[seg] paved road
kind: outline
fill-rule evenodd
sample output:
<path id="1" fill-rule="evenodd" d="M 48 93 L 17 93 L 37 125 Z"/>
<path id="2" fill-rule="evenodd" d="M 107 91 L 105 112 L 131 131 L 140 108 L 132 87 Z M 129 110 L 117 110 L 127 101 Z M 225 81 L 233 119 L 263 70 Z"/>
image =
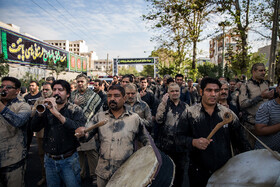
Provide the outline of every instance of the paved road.
<path id="1" fill-rule="evenodd" d="M 26 187 L 37 187 L 37 183 L 41 178 L 41 166 L 40 159 L 39 159 L 37 146 L 36 139 L 34 136 L 31 144 L 27 162 L 26 173 L 25 179 L 26 181 Z M 90 179 L 88 175 L 83 182 L 82 180 L 82 187 L 96 187 L 96 185 L 92 185 Z M 45 184 L 40 187 L 46 187 L 47 185 Z"/>

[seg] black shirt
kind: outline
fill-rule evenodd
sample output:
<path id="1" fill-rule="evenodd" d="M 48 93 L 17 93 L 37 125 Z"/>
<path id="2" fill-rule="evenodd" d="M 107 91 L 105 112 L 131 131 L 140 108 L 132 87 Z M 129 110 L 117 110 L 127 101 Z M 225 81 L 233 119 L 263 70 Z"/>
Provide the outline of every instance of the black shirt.
<path id="1" fill-rule="evenodd" d="M 24 97 L 25 101 L 31 106 L 33 106 L 35 102 L 36 102 L 39 97 L 41 97 L 41 92 L 39 92 L 35 95 L 33 97 L 30 93 L 28 94 Z"/>
<path id="2" fill-rule="evenodd" d="M 38 116 L 38 113 L 36 113 L 31 122 L 31 127 L 33 131 L 37 132 L 44 128 L 44 133 L 43 148 L 45 152 L 50 154 L 57 155 L 63 154 L 70 151 L 75 150 L 80 145 L 77 139 L 74 135 L 75 131 L 78 127 L 85 126 L 86 120 L 83 113 L 81 108 L 77 105 L 68 102 L 60 111 L 61 115 L 62 115 L 67 119 L 63 125 L 47 108 L 41 117 Z"/>

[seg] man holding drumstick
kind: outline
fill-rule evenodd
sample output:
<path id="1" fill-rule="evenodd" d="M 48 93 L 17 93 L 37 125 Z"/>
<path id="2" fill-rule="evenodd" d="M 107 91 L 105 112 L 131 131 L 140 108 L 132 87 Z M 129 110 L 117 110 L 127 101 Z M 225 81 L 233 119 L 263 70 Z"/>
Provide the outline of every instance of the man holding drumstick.
<path id="1" fill-rule="evenodd" d="M 190 154 L 189 177 L 190 185 L 195 187 L 206 186 L 208 180 L 212 173 L 224 165 L 232 156 L 231 144 L 234 150 L 238 153 L 250 150 L 250 146 L 248 142 L 245 138 L 244 132 L 242 130 L 237 116 L 228 108 L 217 103 L 218 101 L 221 87 L 221 83 L 217 79 L 211 78 L 204 78 L 201 82 L 201 91 L 202 98 L 201 103 L 190 107 L 183 113 L 178 126 L 176 140 L 179 145 L 184 145 L 186 149 L 190 150 Z M 223 121 L 223 117 L 226 112 L 230 113 L 233 117 L 233 121 L 219 129 L 215 135 L 210 139 L 206 138 L 219 122 Z"/>
<path id="2" fill-rule="evenodd" d="M 125 89 L 118 85 L 114 85 L 109 88 L 107 95 L 107 99 L 109 110 L 97 113 L 91 122 L 86 125 L 89 126 L 96 123 L 104 120 L 108 120 L 107 124 L 98 128 L 93 129 L 86 138 L 80 138 L 85 136 L 85 127 L 81 127 L 76 129 L 75 133 L 77 137 L 79 137 L 81 141 L 87 141 L 91 138 L 97 133 L 99 135 L 100 147 L 99 151 L 100 155 L 97 166 L 96 170 L 97 178 L 97 187 L 105 187 L 111 177 L 118 168 L 133 154 L 134 150 L 134 140 L 138 140 L 144 145 L 150 145 L 149 138 L 141 119 L 138 115 L 127 110 L 124 106 L 125 100 L 126 102 Z"/>

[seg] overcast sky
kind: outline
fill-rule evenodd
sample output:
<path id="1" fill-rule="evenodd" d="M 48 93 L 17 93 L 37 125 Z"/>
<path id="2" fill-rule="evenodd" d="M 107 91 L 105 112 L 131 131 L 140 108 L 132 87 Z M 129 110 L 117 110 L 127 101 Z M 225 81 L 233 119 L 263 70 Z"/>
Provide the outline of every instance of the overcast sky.
<path id="1" fill-rule="evenodd" d="M 20 27 L 22 32 L 28 33 L 42 40 L 68 40 L 73 41 L 82 39 L 86 41 L 90 51 L 95 51 L 100 59 L 104 59 L 109 53 L 109 58 L 122 58 L 147 57 L 157 44 L 154 42 L 150 42 L 153 33 L 142 20 L 141 16 L 147 12 L 147 4 L 145 0 L 0 0 L 0 21 L 7 23 L 12 23 Z M 209 39 L 199 43 L 198 48 L 203 51 L 199 56 L 209 56 Z M 253 45 L 254 50 L 270 43 L 266 42 L 255 42 Z M 206 29 L 210 30 L 214 27 L 209 27 Z M 215 19 L 220 19 L 216 17 Z"/>

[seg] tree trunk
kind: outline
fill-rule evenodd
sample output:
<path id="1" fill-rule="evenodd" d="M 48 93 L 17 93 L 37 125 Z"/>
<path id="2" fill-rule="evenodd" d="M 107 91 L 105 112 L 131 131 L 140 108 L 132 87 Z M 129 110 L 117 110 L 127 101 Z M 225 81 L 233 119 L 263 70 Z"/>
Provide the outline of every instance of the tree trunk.
<path id="1" fill-rule="evenodd" d="M 197 56 L 196 51 L 197 46 L 196 48 L 197 44 L 197 41 L 193 41 L 193 54 L 192 65 L 192 69 L 196 69 L 196 54 Z"/>

